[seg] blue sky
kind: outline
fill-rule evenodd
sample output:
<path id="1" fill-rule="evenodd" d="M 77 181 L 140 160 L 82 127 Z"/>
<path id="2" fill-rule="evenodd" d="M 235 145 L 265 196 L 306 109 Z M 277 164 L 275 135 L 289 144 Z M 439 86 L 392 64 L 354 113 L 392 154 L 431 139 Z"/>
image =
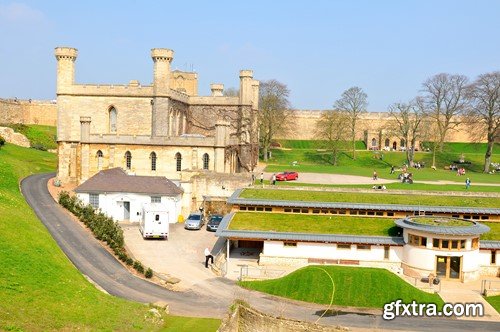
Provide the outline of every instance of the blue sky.
<path id="1" fill-rule="evenodd" d="M 409 100 L 418 94 L 424 79 L 441 72 L 465 74 L 472 79 L 479 74 L 500 69 L 500 1 L 401 1 L 182 1 L 0 1 L 0 98 L 55 99 L 56 61 L 52 52 L 57 45 L 77 47 L 80 53 L 76 63 L 76 80 L 80 83 L 126 84 L 133 78 L 147 85 L 152 79 L 151 47 L 167 47 L 175 51 L 172 67 L 183 70 L 193 67 L 199 73 L 199 94 L 208 95 L 210 83 L 224 83 L 225 87 L 239 87 L 239 69 L 253 69 L 255 78 L 262 80 L 275 79 L 289 85 L 291 106 L 300 109 L 329 109 L 343 91 L 357 84 L 368 94 L 369 111 L 385 111 L 392 102 Z"/>

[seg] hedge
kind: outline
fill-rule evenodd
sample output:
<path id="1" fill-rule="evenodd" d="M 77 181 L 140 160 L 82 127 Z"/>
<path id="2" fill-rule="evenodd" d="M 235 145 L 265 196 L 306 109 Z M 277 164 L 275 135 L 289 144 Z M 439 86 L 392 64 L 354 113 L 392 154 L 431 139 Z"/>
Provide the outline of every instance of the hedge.
<path id="1" fill-rule="evenodd" d="M 91 205 L 83 205 L 81 201 L 75 196 L 71 196 L 67 191 L 62 191 L 59 195 L 59 203 L 61 205 L 72 213 L 92 231 L 95 237 L 99 240 L 106 242 L 108 246 L 112 249 L 116 257 L 123 262 L 132 267 L 138 272 L 142 274 L 145 274 L 146 278 L 151 278 L 153 274 L 151 268 L 145 269 L 141 262 L 133 259 L 129 257 L 124 247 L 124 240 L 123 231 L 118 223 L 100 211 L 95 210 Z"/>

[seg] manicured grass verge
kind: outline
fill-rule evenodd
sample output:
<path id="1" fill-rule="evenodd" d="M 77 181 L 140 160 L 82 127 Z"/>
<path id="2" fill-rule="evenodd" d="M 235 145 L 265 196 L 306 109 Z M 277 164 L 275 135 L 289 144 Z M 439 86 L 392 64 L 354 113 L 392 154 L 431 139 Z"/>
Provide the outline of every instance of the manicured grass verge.
<path id="1" fill-rule="evenodd" d="M 159 324 L 145 318 L 149 307 L 104 294 L 91 285 L 71 263 L 63 253 L 27 204 L 19 191 L 19 180 L 32 173 L 54 171 L 56 163 L 56 155 L 49 153 L 7 144 L 0 151 L 0 330 L 29 331 L 62 330 L 84 330 L 88 331 L 105 330 L 111 331 L 146 330 L 154 331 L 175 326 L 171 330 L 192 331 L 191 326 L 197 326 L 199 330 L 210 330 L 215 331 L 220 322 L 219 320 L 169 316 L 164 316 L 165 324 Z"/>
<path id="2" fill-rule="evenodd" d="M 388 271 L 383 269 L 356 267 L 330 266 L 308 266 L 279 279 L 260 281 L 245 281 L 238 283 L 243 287 L 291 299 L 323 304 L 329 304 L 332 292 L 332 283 L 327 273 L 333 278 L 335 290 L 333 304 L 343 306 L 365 307 L 382 309 L 384 304 L 399 299 L 406 303 L 414 300 L 420 303 L 436 303 L 440 308 L 443 304 L 442 298 L 435 294 L 430 294 L 419 290 L 405 282 L 395 275 Z"/>
<path id="3" fill-rule="evenodd" d="M 387 192 L 394 190 L 424 191 L 443 192 L 455 191 L 456 192 L 500 192 L 500 186 L 485 186 L 473 185 L 467 191 L 464 184 L 433 184 L 417 183 L 409 184 L 398 182 L 394 182 L 385 184 Z M 275 186 L 284 187 L 315 187 L 338 188 L 357 188 L 361 189 L 372 190 L 372 186 L 377 183 L 369 184 L 358 184 L 348 185 L 326 184 L 304 183 L 293 181 L 278 181 Z M 264 184 L 269 185 L 271 184 L 269 180 L 264 180 Z M 259 185 L 261 181 L 256 180 L 254 185 Z"/>
<path id="4" fill-rule="evenodd" d="M 364 203 L 387 204 L 423 205 L 434 206 L 455 206 L 500 208 L 500 200 L 496 197 L 454 197 L 431 195 L 430 196 L 418 195 L 387 194 L 380 192 L 372 193 L 348 193 L 295 190 L 256 189 L 245 189 L 240 196 L 242 198 L 257 199 L 280 200 L 327 202 L 347 202 Z"/>
<path id="5" fill-rule="evenodd" d="M 500 313 L 500 295 L 496 295 L 498 296 L 490 296 L 485 298 L 488 302 L 489 303 L 493 306 L 498 313 Z"/>
<path id="6" fill-rule="evenodd" d="M 398 229 L 395 225 L 394 220 L 386 218 L 374 218 L 362 217 L 310 215 L 288 214 L 248 212 L 237 212 L 233 218 L 228 229 L 235 230 L 266 231 L 281 232 L 309 233 L 332 234 L 368 235 L 375 236 L 396 236 Z"/>

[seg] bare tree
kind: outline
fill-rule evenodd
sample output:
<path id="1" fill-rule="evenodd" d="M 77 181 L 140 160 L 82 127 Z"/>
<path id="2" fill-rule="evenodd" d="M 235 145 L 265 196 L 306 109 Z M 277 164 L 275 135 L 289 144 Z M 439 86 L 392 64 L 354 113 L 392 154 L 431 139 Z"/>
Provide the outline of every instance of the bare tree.
<path id="1" fill-rule="evenodd" d="M 467 89 L 467 96 L 469 97 L 471 104 L 466 116 L 469 127 L 471 131 L 478 131 L 481 137 L 487 136 L 487 149 L 485 155 L 485 160 L 483 169 L 484 173 L 489 171 L 494 144 L 500 140 L 500 71 L 493 72 L 480 75 Z"/>
<path id="2" fill-rule="evenodd" d="M 416 142 L 421 135 L 421 126 L 424 115 L 422 104 L 422 99 L 417 97 L 418 98 L 408 103 L 396 103 L 389 106 L 389 114 L 392 119 L 393 132 L 400 138 L 406 142 L 406 156 L 409 166 L 413 166 L 414 162 L 414 154 Z"/>
<path id="3" fill-rule="evenodd" d="M 259 115 L 259 127 L 260 143 L 263 153 L 264 161 L 268 161 L 268 153 L 272 140 L 278 135 L 283 135 L 289 132 L 294 122 L 294 114 L 290 107 L 288 99 L 290 91 L 286 85 L 276 80 L 272 79 L 267 81 L 261 82 L 260 87 L 259 106 L 260 110 Z"/>
<path id="4" fill-rule="evenodd" d="M 442 151 L 444 142 L 449 131 L 455 129 L 460 123 L 459 116 L 465 111 L 467 104 L 467 98 L 465 98 L 465 92 L 468 81 L 468 77 L 461 75 L 453 75 L 442 73 L 434 76 L 428 79 L 423 83 L 423 87 L 425 106 L 425 111 L 428 117 L 434 120 L 439 135 L 438 146 L 439 150 Z"/>
<path id="5" fill-rule="evenodd" d="M 335 102 L 334 107 L 338 110 L 346 113 L 349 117 L 349 127 L 351 135 L 352 149 L 352 155 L 353 159 L 356 159 L 355 153 L 356 133 L 356 125 L 359 118 L 361 114 L 366 112 L 367 104 L 367 94 L 363 92 L 362 88 L 356 87 L 352 87 L 347 90 L 343 92 L 340 99 Z"/>
<path id="6" fill-rule="evenodd" d="M 232 87 L 228 88 L 223 91 L 223 96 L 230 97 L 238 97 L 239 95 L 239 89 Z"/>
<path id="7" fill-rule="evenodd" d="M 349 115 L 345 112 L 334 110 L 323 112 L 318 120 L 317 119 L 316 126 L 315 137 L 326 142 L 324 142 L 325 148 L 331 153 L 332 163 L 336 167 L 340 151 L 344 150 L 348 147 L 348 143 L 350 138 L 350 132 L 349 128 L 350 120 Z"/>

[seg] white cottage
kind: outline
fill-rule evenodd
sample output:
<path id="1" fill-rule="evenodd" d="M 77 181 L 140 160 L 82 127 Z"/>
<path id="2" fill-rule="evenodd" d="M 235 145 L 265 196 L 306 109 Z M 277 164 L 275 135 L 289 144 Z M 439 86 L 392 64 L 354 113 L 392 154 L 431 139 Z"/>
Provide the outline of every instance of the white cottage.
<path id="1" fill-rule="evenodd" d="M 181 213 L 181 201 L 183 190 L 165 177 L 155 176 L 144 176 L 128 175 L 122 168 L 114 168 L 101 171 L 86 181 L 75 189 L 78 198 L 85 204 L 91 204 L 94 208 L 98 208 L 107 215 L 116 220 L 121 221 L 125 220 L 133 222 L 139 222 L 142 217 L 142 209 L 145 203 L 156 203 L 161 205 L 168 213 L 168 219 L 169 223 L 173 223 L 177 222 Z"/>

